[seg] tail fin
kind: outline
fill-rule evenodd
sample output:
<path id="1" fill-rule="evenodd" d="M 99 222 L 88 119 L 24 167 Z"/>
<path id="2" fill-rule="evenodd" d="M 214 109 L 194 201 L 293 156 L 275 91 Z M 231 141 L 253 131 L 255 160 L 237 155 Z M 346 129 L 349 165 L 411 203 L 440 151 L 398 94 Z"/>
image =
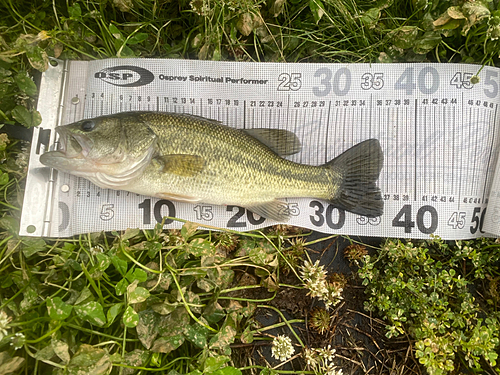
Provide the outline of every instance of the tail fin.
<path id="1" fill-rule="evenodd" d="M 369 139 L 354 146 L 326 164 L 335 174 L 340 175 L 341 180 L 340 189 L 335 189 L 330 199 L 332 203 L 353 213 L 370 217 L 382 216 L 383 210 L 383 203 L 380 190 L 377 186 L 376 183 L 383 165 L 383 153 L 378 139 Z"/>

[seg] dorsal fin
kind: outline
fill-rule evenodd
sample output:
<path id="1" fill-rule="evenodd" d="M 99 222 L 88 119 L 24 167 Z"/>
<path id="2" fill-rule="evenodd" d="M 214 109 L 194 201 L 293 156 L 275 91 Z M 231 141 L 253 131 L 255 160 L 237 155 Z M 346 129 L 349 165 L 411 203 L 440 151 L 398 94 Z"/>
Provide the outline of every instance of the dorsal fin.
<path id="1" fill-rule="evenodd" d="M 300 152 L 302 147 L 299 138 L 292 132 L 287 130 L 281 129 L 256 128 L 241 130 L 248 135 L 258 140 L 264 144 L 279 155 L 284 156 L 291 155 Z"/>

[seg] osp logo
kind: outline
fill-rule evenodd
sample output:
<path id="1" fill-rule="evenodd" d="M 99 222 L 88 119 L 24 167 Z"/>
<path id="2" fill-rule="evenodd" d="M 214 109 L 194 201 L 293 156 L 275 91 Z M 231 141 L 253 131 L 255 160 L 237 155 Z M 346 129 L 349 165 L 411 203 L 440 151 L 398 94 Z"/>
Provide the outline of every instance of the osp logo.
<path id="1" fill-rule="evenodd" d="M 154 80 L 154 75 L 149 70 L 135 66 L 123 65 L 125 66 L 119 66 L 107 68 L 95 73 L 95 77 L 105 82 L 116 86 L 127 87 L 136 87 L 146 85 L 150 83 Z"/>

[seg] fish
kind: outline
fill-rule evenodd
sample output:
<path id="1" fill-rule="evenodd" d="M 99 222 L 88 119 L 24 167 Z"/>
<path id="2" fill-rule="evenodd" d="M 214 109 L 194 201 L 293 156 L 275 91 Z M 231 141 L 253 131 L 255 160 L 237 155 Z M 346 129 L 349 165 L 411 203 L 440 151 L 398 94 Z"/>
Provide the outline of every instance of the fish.
<path id="1" fill-rule="evenodd" d="M 194 115 L 162 112 L 124 112 L 79 121 L 55 128 L 59 136 L 59 149 L 42 153 L 39 161 L 44 165 L 79 177 L 83 177 L 102 188 L 128 191 L 137 194 L 182 202 L 240 206 L 262 217 L 279 222 L 288 222 L 291 213 L 283 199 L 290 198 L 311 198 L 323 200 L 341 209 L 367 217 L 375 217 L 383 215 L 383 202 L 377 182 L 383 165 L 383 152 L 378 139 L 369 139 L 355 145 L 325 164 L 315 166 L 297 163 L 289 160 L 285 157 L 301 151 L 301 142 L 294 133 L 286 130 L 261 128 L 241 130 L 227 126 L 218 121 Z"/>

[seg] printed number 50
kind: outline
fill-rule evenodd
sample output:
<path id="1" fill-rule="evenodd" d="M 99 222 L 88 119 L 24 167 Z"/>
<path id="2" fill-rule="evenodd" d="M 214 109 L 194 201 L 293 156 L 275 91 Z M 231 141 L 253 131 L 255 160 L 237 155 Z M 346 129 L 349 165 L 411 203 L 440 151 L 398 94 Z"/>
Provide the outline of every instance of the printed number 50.
<path id="1" fill-rule="evenodd" d="M 486 207 L 483 211 L 479 217 L 479 213 L 481 212 L 481 207 L 475 207 L 473 211 L 473 216 L 471 222 L 474 223 L 474 226 L 470 226 L 470 233 L 474 235 L 477 231 L 479 229 L 481 233 L 484 233 L 482 229 L 483 226 L 486 209 Z"/>

